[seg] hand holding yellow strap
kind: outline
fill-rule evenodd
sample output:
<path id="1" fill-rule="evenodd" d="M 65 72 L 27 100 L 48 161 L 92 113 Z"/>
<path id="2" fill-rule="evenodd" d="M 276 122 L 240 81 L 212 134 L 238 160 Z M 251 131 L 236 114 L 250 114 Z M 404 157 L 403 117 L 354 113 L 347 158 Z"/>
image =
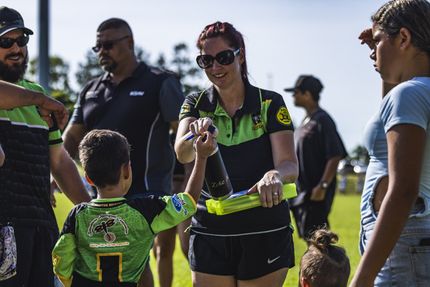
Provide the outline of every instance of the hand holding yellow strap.
<path id="1" fill-rule="evenodd" d="M 218 200 L 212 199 L 206 200 L 206 203 L 209 214 L 210 213 L 218 215 L 224 215 L 256 207 L 261 206 L 260 198 L 258 192 L 253 194 L 246 194 L 239 196 L 233 196 L 228 198 L 224 200 Z M 296 185 L 293 183 L 283 184 L 283 200 L 289 199 L 297 196 Z"/>

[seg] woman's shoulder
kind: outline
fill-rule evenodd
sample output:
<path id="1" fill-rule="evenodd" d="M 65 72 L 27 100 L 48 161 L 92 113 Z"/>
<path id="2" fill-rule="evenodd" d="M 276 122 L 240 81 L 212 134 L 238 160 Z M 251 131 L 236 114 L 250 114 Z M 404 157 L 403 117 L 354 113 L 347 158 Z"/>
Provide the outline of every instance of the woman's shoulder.
<path id="1" fill-rule="evenodd" d="M 394 87 L 387 95 L 387 99 L 393 100 L 395 97 L 410 96 L 412 95 L 429 97 L 430 91 L 430 77 L 416 77 L 409 80 L 401 83 Z"/>
<path id="2" fill-rule="evenodd" d="M 254 86 L 250 84 L 249 83 L 248 89 L 252 90 L 261 94 L 263 100 L 268 99 L 282 99 L 282 95 L 272 90 L 269 90 Z"/>

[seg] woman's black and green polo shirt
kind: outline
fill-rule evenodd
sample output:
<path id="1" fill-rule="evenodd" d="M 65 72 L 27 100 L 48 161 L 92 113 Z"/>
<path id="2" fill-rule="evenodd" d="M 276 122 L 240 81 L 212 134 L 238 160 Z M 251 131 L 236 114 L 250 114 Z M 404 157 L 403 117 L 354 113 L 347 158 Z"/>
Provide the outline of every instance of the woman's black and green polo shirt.
<path id="1" fill-rule="evenodd" d="M 274 168 L 269 134 L 284 130 L 293 130 L 292 120 L 281 96 L 274 92 L 260 89 L 247 83 L 245 99 L 242 107 L 231 118 L 219 103 L 217 91 L 212 87 L 202 92 L 189 95 L 182 106 L 179 120 L 189 117 L 199 118 L 204 117 L 210 117 L 219 131 L 217 141 L 228 173 L 232 183 L 234 192 L 238 192 L 250 188 L 263 177 L 266 172 Z M 193 230 L 204 234 L 231 235 L 256 233 L 284 228 L 290 224 L 289 206 L 286 201 L 272 208 L 259 207 L 228 215 L 218 216 L 207 212 L 205 201 L 209 196 L 204 191 L 198 203 L 198 210 L 193 219 Z"/>

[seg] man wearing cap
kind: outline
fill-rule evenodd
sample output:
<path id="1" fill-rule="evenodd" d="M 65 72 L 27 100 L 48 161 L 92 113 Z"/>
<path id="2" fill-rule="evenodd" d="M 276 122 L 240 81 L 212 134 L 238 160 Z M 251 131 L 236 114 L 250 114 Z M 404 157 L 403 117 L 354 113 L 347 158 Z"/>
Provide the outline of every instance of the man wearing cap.
<path id="1" fill-rule="evenodd" d="M 4 271 L 5 263 L 3 255 L 0 261 L 0 286 L 54 286 L 54 276 L 52 268 L 51 252 L 58 236 L 57 223 L 50 203 L 50 172 L 66 195 L 75 203 L 89 200 L 75 165 L 62 145 L 61 134 L 58 126 L 64 126 L 67 121 L 67 111 L 60 103 L 45 96 L 41 86 L 23 79 L 28 61 L 27 43 L 33 32 L 24 26 L 24 22 L 21 16 L 16 10 L 0 6 L 0 143 L 4 153 L 4 161 L 0 169 L 0 224 L 14 229 L 15 241 L 10 231 L 6 240 L 2 235 L 2 248 L 9 244 L 14 264 L 7 265 L 11 268 Z M 10 243 L 16 241 L 16 252 Z"/>
<path id="2" fill-rule="evenodd" d="M 327 112 L 322 109 L 319 105 L 320 93 L 323 88 L 320 80 L 311 75 L 302 75 L 297 80 L 294 87 L 285 89 L 286 92 L 293 92 L 294 104 L 305 109 L 306 115 L 301 124 L 295 131 L 296 149 L 297 156 L 299 161 L 298 196 L 290 202 L 300 237 L 308 240 L 313 231 L 323 226 L 329 227 L 328 217 L 333 200 L 336 187 L 336 174 L 339 161 L 347 155 L 344 145 L 338 133 L 334 122 Z"/>

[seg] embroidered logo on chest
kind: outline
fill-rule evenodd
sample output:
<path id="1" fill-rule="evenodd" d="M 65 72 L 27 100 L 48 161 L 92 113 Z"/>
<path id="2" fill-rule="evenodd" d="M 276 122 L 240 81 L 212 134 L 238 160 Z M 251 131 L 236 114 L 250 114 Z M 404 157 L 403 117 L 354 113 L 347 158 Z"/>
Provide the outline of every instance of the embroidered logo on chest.
<path id="1" fill-rule="evenodd" d="M 253 126 L 253 130 L 257 130 L 258 129 L 263 128 L 263 123 L 260 115 L 252 115 Z"/>
<path id="2" fill-rule="evenodd" d="M 144 95 L 144 91 L 132 90 L 134 91 L 130 91 L 129 96 L 142 96 Z"/>

